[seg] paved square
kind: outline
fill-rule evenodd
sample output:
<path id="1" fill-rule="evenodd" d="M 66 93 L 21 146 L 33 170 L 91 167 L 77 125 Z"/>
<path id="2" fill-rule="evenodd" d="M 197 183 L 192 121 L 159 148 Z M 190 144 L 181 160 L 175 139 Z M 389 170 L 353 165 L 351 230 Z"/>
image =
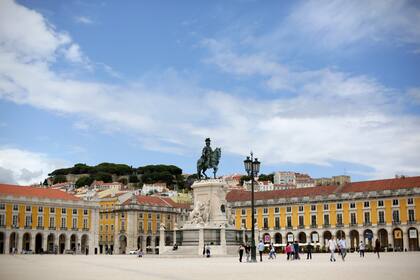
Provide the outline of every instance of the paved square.
<path id="1" fill-rule="evenodd" d="M 364 279 L 419 279 L 420 271 L 420 253 L 384 253 L 379 261 L 373 254 L 367 254 L 363 260 L 355 253 L 349 253 L 345 263 L 338 259 L 336 263 L 329 263 L 329 254 L 314 254 L 312 260 L 286 261 L 284 255 L 278 255 L 277 260 L 267 260 L 266 255 L 262 263 L 239 263 L 237 258 L 230 257 L 198 258 L 167 258 L 155 256 L 147 256 L 141 259 L 135 256 L 119 255 L 108 256 L 104 255 L 93 256 L 71 255 L 58 256 L 50 255 L 32 255 L 0 256 L 0 279 L 8 280 L 21 279 L 44 279 L 48 280 L 65 279 L 145 279 L 149 280 L 166 279 L 182 280 L 213 279 L 242 279 L 308 279 L 312 280 L 321 279 L 357 280 Z"/>

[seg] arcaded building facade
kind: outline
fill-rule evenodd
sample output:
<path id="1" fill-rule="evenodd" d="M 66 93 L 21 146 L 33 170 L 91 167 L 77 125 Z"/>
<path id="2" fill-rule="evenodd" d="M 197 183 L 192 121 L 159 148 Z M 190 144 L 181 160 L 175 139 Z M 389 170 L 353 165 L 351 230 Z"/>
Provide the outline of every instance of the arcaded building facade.
<path id="1" fill-rule="evenodd" d="M 70 194 L 59 190 L 45 188 L 0 184 L 0 254 L 21 253 L 51 253 L 62 254 L 66 253 L 93 254 L 98 251 L 98 230 L 99 204 L 91 201 L 85 201 Z"/>
<path id="2" fill-rule="evenodd" d="M 365 241 L 369 248 L 378 238 L 384 250 L 410 251 L 419 250 L 420 210 L 420 177 L 405 177 L 392 179 L 348 183 L 341 186 L 322 186 L 307 188 L 259 192 L 255 192 L 255 220 L 257 231 L 256 237 L 266 243 L 272 243 L 278 247 L 284 246 L 287 242 L 298 241 L 302 244 L 314 243 L 321 249 L 330 238 L 345 238 L 349 247 L 355 250 L 361 240 Z M 243 229 L 247 231 L 251 230 L 251 195 L 249 191 L 234 190 L 229 193 L 227 198 L 235 216 L 235 224 L 237 229 Z"/>

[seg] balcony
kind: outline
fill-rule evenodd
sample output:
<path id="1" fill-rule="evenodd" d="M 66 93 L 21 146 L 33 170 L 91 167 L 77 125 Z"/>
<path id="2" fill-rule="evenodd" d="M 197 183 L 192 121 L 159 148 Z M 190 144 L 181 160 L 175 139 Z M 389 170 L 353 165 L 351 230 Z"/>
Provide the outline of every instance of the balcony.
<path id="1" fill-rule="evenodd" d="M 336 226 L 336 228 L 340 228 L 344 227 L 344 224 L 342 223 L 337 223 Z"/>
<path id="2" fill-rule="evenodd" d="M 25 225 L 24 228 L 27 229 L 31 229 L 33 227 L 30 225 Z"/>
<path id="3" fill-rule="evenodd" d="M 77 231 L 78 230 L 77 227 L 72 227 L 71 231 L 72 230 L 73 231 Z"/>
<path id="4" fill-rule="evenodd" d="M 352 227 L 356 227 L 359 225 L 356 223 L 350 223 L 350 226 Z"/>
<path id="5" fill-rule="evenodd" d="M 326 223 L 327 224 L 323 224 L 323 228 L 330 228 L 331 225 Z"/>
<path id="6" fill-rule="evenodd" d="M 120 229 L 119 233 L 120 232 L 121 233 L 125 233 L 125 229 Z"/>
<path id="7" fill-rule="evenodd" d="M 18 225 L 14 224 L 13 225 L 12 223 L 11 228 L 16 229 L 20 228 L 19 227 Z"/>
<path id="8" fill-rule="evenodd" d="M 315 224 L 311 224 L 311 228 L 317 228 L 317 225 Z"/>
<path id="9" fill-rule="evenodd" d="M 413 225 L 417 223 L 415 220 L 410 220 L 412 221 L 408 221 L 407 224 L 409 225 Z"/>
<path id="10" fill-rule="evenodd" d="M 84 227 L 82 230 L 85 231 L 89 231 L 89 228 Z"/>
<path id="11" fill-rule="evenodd" d="M 385 221 L 380 221 L 379 220 L 378 225 L 386 225 Z"/>
<path id="12" fill-rule="evenodd" d="M 299 225 L 298 228 L 300 229 L 304 229 L 306 227 L 303 225 Z"/>
<path id="13" fill-rule="evenodd" d="M 365 227 L 369 226 L 372 226 L 372 223 L 370 222 L 364 222 L 363 226 L 364 225 Z"/>
<path id="14" fill-rule="evenodd" d="M 40 230 L 44 230 L 44 226 L 37 226 L 37 229 Z"/>
<path id="15" fill-rule="evenodd" d="M 63 230 L 67 230 L 67 227 L 62 227 L 59 229 Z"/>
<path id="16" fill-rule="evenodd" d="M 55 230 L 57 228 L 55 226 L 51 226 L 50 225 L 49 230 Z"/>
<path id="17" fill-rule="evenodd" d="M 401 221 L 393 221 L 392 224 L 395 225 L 400 225 L 401 223 Z"/>
<path id="18" fill-rule="evenodd" d="M 5 228 L 5 225 L 4 224 L 0 224 L 0 228 Z"/>
<path id="19" fill-rule="evenodd" d="M 290 229 L 290 230 L 294 228 L 290 225 L 288 225 L 287 224 L 286 229 Z"/>

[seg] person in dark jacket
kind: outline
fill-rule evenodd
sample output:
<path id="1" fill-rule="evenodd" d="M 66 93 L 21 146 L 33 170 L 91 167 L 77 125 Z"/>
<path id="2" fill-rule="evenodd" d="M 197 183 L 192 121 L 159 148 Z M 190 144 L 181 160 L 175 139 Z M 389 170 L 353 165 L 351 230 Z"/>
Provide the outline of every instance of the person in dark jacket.
<path id="1" fill-rule="evenodd" d="M 245 248 L 243 244 L 242 243 L 239 247 L 238 251 L 239 255 L 239 262 L 242 262 L 243 255 L 245 250 Z"/>
<path id="2" fill-rule="evenodd" d="M 307 259 L 312 259 L 312 253 L 313 247 L 310 242 L 308 242 L 307 247 Z"/>
<path id="3" fill-rule="evenodd" d="M 295 259 L 300 259 L 299 252 L 299 245 L 298 241 L 295 241 L 294 245 L 293 243 L 294 249 L 294 259 L 297 260 Z"/>
<path id="4" fill-rule="evenodd" d="M 376 239 L 375 244 L 375 251 L 377 254 L 378 258 L 380 258 L 380 253 L 379 255 L 381 247 L 379 239 Z"/>

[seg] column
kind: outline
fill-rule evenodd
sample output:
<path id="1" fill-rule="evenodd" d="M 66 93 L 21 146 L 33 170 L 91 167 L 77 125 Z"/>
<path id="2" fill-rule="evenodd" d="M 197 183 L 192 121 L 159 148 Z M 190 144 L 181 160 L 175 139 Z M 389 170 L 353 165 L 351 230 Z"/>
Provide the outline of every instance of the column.
<path id="1" fill-rule="evenodd" d="M 146 248 L 147 243 L 146 242 L 146 238 L 143 234 L 141 237 L 141 240 L 143 253 L 146 253 L 147 249 Z"/>
<path id="2" fill-rule="evenodd" d="M 5 235 L 4 246 L 4 253 L 6 254 L 10 254 L 10 233 L 6 231 L 4 237 Z"/>
<path id="3" fill-rule="evenodd" d="M 154 250 L 156 249 L 155 238 L 156 238 L 153 234 L 151 237 L 151 242 L 152 254 L 155 254 L 156 251 Z"/>
<path id="4" fill-rule="evenodd" d="M 404 250 L 407 250 L 408 252 L 409 248 L 409 238 L 407 230 L 404 231 L 403 229 L 403 244 Z"/>
<path id="5" fill-rule="evenodd" d="M 254 234 L 254 238 L 256 246 L 258 245 L 259 241 L 259 231 L 257 223 L 256 222 L 254 227 L 255 229 Z"/>
<path id="6" fill-rule="evenodd" d="M 30 250 L 35 253 L 35 243 L 36 233 L 32 232 L 34 233 L 31 233 L 30 246 Z"/>
<path id="7" fill-rule="evenodd" d="M 17 240 L 18 238 L 17 243 L 17 252 L 20 253 L 22 252 L 23 238 L 23 233 L 21 232 L 19 232 L 17 236 L 18 237 Z"/>
<path id="8" fill-rule="evenodd" d="M 137 225 L 137 217 L 136 212 L 130 210 L 127 214 L 127 251 L 134 250 L 138 249 L 137 248 L 136 244 L 137 242 L 137 230 L 138 232 Z"/>
<path id="9" fill-rule="evenodd" d="M 65 246 L 65 250 L 70 250 L 70 235 L 69 237 L 66 233 L 65 236 L 66 234 Z"/>
<path id="10" fill-rule="evenodd" d="M 388 245 L 392 247 L 394 249 L 395 249 L 394 247 L 394 243 L 392 229 L 388 228 L 387 230 L 388 236 Z"/>
<path id="11" fill-rule="evenodd" d="M 198 255 L 201 255 L 202 253 L 202 252 L 204 245 L 204 231 L 202 227 L 200 227 L 199 230 L 199 238 L 198 251 Z"/>
<path id="12" fill-rule="evenodd" d="M 220 243 L 222 251 L 222 254 L 226 254 L 227 253 L 226 240 L 226 230 L 225 225 L 222 225 L 220 234 Z"/>
<path id="13" fill-rule="evenodd" d="M 44 252 L 45 254 L 48 250 L 48 234 L 46 231 L 44 235 L 43 233 L 42 249 Z"/>
<path id="14" fill-rule="evenodd" d="M 165 228 L 163 224 L 163 222 L 160 227 L 160 235 L 159 239 L 160 237 L 159 248 L 159 254 L 162 254 L 165 250 Z"/>

